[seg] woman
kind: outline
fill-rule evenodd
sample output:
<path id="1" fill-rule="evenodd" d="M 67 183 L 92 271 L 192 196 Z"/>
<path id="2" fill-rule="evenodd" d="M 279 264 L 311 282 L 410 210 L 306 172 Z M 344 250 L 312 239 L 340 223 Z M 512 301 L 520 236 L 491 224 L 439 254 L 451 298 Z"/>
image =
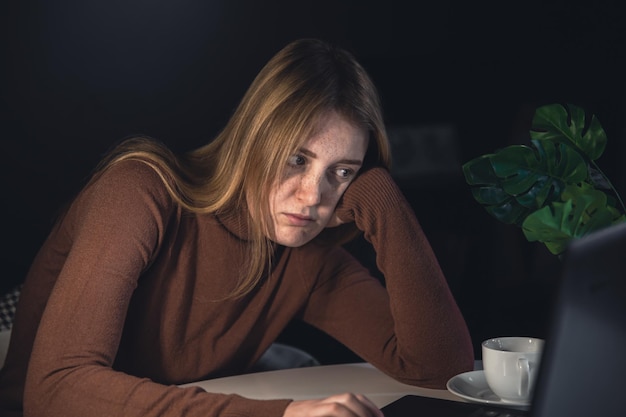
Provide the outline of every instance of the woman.
<path id="1" fill-rule="evenodd" d="M 402 382 L 441 389 L 449 377 L 472 368 L 473 354 L 467 328 L 414 214 L 388 173 L 389 149 L 376 90 L 362 67 L 346 52 L 316 40 L 299 40 L 288 45 L 269 61 L 253 82 L 225 129 L 213 142 L 179 158 L 155 141 L 139 138 L 126 141 L 113 150 L 60 219 L 36 257 L 25 282 L 5 366 L 0 377 L 0 399 L 4 415 L 27 416 L 216 416 L 221 414 L 259 416 L 375 416 L 381 413 L 366 397 L 351 394 L 310 401 L 273 400 L 261 401 L 173 386 L 191 381 L 244 372 L 252 366 L 292 319 L 302 319 L 333 336 L 376 367 Z M 360 231 L 373 244 L 386 288 L 339 245 Z"/>

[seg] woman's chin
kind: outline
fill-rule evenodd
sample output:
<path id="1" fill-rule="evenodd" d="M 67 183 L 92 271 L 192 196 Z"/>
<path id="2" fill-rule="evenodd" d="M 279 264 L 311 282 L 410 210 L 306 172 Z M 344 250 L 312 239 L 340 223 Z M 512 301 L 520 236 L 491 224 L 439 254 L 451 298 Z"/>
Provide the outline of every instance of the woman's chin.
<path id="1" fill-rule="evenodd" d="M 319 233 L 287 233 L 279 235 L 276 239 L 273 239 L 275 243 L 282 245 L 282 246 L 295 248 L 300 247 L 310 242 L 313 238 L 319 234 Z"/>

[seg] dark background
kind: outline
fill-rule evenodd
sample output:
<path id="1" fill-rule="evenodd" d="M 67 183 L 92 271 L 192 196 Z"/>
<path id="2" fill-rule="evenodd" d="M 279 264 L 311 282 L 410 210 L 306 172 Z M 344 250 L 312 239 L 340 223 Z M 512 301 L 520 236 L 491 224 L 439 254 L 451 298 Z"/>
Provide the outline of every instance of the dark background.
<path id="1" fill-rule="evenodd" d="M 609 136 L 609 144 L 599 163 L 623 195 L 626 182 L 624 132 L 624 14 L 619 2 L 579 1 L 474 2 L 445 0 L 414 2 L 322 0 L 312 1 L 153 0 L 10 1 L 0 4 L 2 49 L 0 114 L 2 222 L 1 288 L 4 292 L 22 280 L 30 262 L 50 228 L 58 208 L 77 192 L 103 153 L 123 137 L 139 133 L 154 136 L 177 150 L 188 150 L 207 142 L 223 127 L 250 82 L 267 60 L 288 42 L 299 37 L 319 37 L 352 49 L 380 89 L 389 131 L 414 132 L 407 140 L 395 142 L 398 181 L 414 206 L 468 322 L 476 346 L 487 337 L 509 335 L 543 336 L 560 264 L 543 246 L 526 242 L 519 229 L 496 222 L 473 200 L 460 172 L 462 162 L 512 143 L 527 143 L 530 119 L 536 106 L 557 102 L 571 102 L 597 115 Z M 282 338 L 307 348 L 326 364 L 354 359 L 347 351 L 308 329 L 295 326 Z M 372 261 L 367 246 L 358 241 L 350 247 L 367 263 Z"/>

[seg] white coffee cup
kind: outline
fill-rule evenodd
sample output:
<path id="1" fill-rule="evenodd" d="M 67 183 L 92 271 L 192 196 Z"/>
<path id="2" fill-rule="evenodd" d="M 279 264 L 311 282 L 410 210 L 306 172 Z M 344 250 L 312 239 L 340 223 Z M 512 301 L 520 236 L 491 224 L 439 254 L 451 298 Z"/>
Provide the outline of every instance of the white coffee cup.
<path id="1" fill-rule="evenodd" d="M 482 344 L 482 358 L 485 377 L 490 389 L 504 402 L 528 403 L 532 397 L 544 343 L 542 339 L 530 337 L 498 337 L 486 340 Z"/>

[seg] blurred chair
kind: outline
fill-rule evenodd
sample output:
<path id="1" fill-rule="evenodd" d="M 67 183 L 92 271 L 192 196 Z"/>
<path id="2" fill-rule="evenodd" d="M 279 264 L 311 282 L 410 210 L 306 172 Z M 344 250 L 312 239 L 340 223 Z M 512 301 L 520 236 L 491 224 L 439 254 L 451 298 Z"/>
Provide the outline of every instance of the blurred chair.
<path id="1" fill-rule="evenodd" d="M 9 342 L 10 340 L 11 330 L 3 330 L 1 331 L 0 332 L 0 368 L 4 365 L 4 361 L 7 353 Z"/>
<path id="2" fill-rule="evenodd" d="M 15 311 L 21 290 L 21 285 L 19 285 L 0 297 L 0 368 L 4 363 L 4 362 L 8 347 L 10 338 L 12 324 Z"/>
<path id="3" fill-rule="evenodd" d="M 296 347 L 276 342 L 271 345 L 249 372 L 259 372 L 283 369 L 316 366 L 320 365 L 319 361 L 307 352 Z"/>

